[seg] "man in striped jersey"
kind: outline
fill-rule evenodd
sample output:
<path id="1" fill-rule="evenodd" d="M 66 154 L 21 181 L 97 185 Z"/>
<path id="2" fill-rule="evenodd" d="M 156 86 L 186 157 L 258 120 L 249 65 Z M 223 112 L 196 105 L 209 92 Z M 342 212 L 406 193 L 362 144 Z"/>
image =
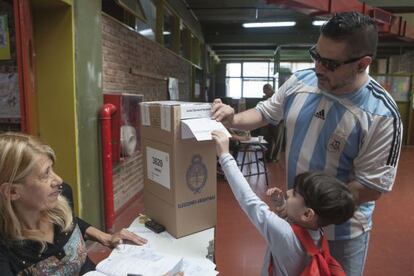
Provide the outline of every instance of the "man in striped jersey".
<path id="1" fill-rule="evenodd" d="M 276 125 L 280 120 L 284 120 L 286 125 L 286 153 L 287 187 L 292 188 L 295 176 L 306 171 L 323 171 L 346 183 L 355 196 L 359 206 L 352 219 L 341 225 L 327 227 L 325 231 L 329 240 L 332 255 L 341 263 L 348 275 L 362 275 L 368 247 L 369 235 L 372 225 L 372 215 L 376 200 L 385 192 L 391 191 L 394 181 L 401 147 L 402 125 L 396 104 L 389 94 L 374 80 L 368 75 L 367 70 L 376 53 L 378 34 L 375 22 L 369 17 L 356 12 L 337 13 L 322 27 L 320 36 L 316 44 L 309 51 L 315 65 L 315 69 L 298 71 L 269 99 L 258 104 L 255 108 L 238 114 L 229 106 L 222 104 L 219 98 L 215 100 L 212 111 L 212 118 L 234 128 L 249 130 L 269 124 Z"/>

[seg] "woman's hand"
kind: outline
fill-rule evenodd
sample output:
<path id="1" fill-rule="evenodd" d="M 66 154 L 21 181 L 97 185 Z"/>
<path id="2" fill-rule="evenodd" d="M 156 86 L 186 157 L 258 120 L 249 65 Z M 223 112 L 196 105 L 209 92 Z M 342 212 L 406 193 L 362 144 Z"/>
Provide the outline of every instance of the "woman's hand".
<path id="1" fill-rule="evenodd" d="M 113 234 L 106 233 L 92 226 L 91 226 L 86 229 L 86 238 L 91 240 L 96 241 L 107 247 L 114 248 L 118 245 L 123 243 L 130 242 L 134 244 L 141 245 L 146 244 L 147 240 L 131 232 L 126 229 L 122 229 L 122 230 Z"/>
<path id="2" fill-rule="evenodd" d="M 126 229 L 122 229 L 122 230 L 115 233 L 111 235 L 109 234 L 107 242 L 107 246 L 113 248 L 120 244 L 126 243 L 126 242 L 138 245 L 143 245 L 147 243 L 147 240 L 131 232 Z"/>
<path id="3" fill-rule="evenodd" d="M 228 138 L 223 132 L 219 131 L 212 131 L 212 133 L 211 134 L 213 139 L 216 143 L 216 152 L 218 157 L 225 153 L 229 153 L 229 140 Z"/>

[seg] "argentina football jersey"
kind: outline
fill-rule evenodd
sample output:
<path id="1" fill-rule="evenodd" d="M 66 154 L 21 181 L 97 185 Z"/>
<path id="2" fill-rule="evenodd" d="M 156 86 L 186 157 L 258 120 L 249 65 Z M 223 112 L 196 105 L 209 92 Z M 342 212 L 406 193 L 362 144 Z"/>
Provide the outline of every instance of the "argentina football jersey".
<path id="1" fill-rule="evenodd" d="M 276 124 L 281 120 L 285 120 L 286 130 L 286 157 L 287 187 L 292 189 L 295 176 L 306 171 L 322 171 L 337 178 L 346 183 L 356 181 L 369 188 L 383 192 L 391 191 L 394 181 L 401 144 L 402 126 L 397 106 L 391 97 L 376 81 L 371 78 L 357 91 L 343 96 L 336 96 L 319 89 L 317 85 L 317 78 L 314 70 L 310 69 L 296 72 L 279 90 L 273 97 L 258 104 L 256 109 L 261 112 L 269 123 Z M 353 238 L 372 228 L 372 213 L 374 209 L 374 201 L 361 204 L 351 220 L 341 225 L 326 227 L 325 232 L 329 240 L 339 239 L 340 240 Z"/>

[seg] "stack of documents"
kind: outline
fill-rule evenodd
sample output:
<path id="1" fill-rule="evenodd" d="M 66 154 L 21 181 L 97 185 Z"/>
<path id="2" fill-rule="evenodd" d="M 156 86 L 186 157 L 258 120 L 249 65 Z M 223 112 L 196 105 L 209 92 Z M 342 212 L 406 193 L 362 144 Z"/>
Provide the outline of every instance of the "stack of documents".
<path id="1" fill-rule="evenodd" d="M 164 254 L 158 252 L 150 248 L 144 246 L 126 245 L 122 245 L 119 249 L 114 249 L 110 256 L 99 263 L 96 268 L 96 271 L 90 272 L 84 275 L 91 276 L 101 276 L 105 275 L 110 276 L 126 276 L 130 274 L 134 275 L 151 276 L 163 275 L 167 276 L 182 275 L 199 275 L 214 276 L 218 274 L 214 269 L 214 265 L 209 267 L 204 266 L 190 258 L 181 258 L 177 256 Z"/>
<path id="2" fill-rule="evenodd" d="M 184 240 L 187 238 L 176 239 L 166 232 L 157 234 L 143 227 L 132 227 L 127 230 L 147 239 L 148 243 L 144 246 L 140 246 L 125 244 L 120 245 L 112 251 L 109 257 L 100 262 L 96 267 L 96 271 L 90 272 L 84 275 L 91 276 L 126 276 L 129 274 L 133 275 L 152 276 L 164 275 L 169 276 L 181 275 L 190 276 L 215 276 L 219 273 L 215 269 L 215 264 L 206 258 L 199 255 L 198 248 L 201 248 L 192 242 Z"/>

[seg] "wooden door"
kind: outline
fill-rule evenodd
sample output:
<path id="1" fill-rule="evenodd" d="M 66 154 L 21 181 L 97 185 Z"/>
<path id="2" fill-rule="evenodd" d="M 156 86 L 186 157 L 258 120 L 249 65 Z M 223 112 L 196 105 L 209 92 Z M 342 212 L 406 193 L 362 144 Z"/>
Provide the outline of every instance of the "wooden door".
<path id="1" fill-rule="evenodd" d="M 13 0 L 13 5 L 15 21 L 16 35 L 16 45 L 18 69 L 21 121 L 21 131 L 35 135 L 38 135 L 37 97 L 36 97 L 35 74 L 35 56 L 33 32 L 33 25 L 31 9 L 29 0 Z"/>

